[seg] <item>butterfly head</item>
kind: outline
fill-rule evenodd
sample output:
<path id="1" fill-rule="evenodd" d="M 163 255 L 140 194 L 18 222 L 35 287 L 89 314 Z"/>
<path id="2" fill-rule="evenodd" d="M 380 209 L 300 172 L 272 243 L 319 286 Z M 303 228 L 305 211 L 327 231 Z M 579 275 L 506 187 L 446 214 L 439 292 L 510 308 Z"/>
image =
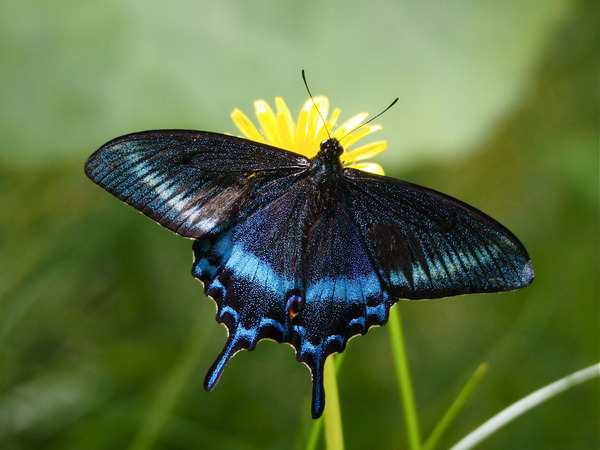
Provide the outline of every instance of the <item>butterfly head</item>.
<path id="1" fill-rule="evenodd" d="M 338 158 L 343 154 L 344 150 L 338 139 L 334 138 L 330 138 L 321 142 L 320 146 L 320 150 L 318 155 L 323 154 L 323 156 L 329 159 Z"/>
<path id="2" fill-rule="evenodd" d="M 344 151 L 342 146 L 336 138 L 330 138 L 321 142 L 319 151 L 316 156 L 311 159 L 311 170 L 313 178 L 313 182 L 322 189 L 326 189 L 340 173 L 342 169 L 342 164 L 340 157 Z"/>

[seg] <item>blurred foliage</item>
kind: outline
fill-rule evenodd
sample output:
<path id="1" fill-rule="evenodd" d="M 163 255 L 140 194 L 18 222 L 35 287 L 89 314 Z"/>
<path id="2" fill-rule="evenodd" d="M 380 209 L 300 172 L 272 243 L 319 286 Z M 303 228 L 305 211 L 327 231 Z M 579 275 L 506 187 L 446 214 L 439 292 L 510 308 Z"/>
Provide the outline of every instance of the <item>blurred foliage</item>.
<path id="1" fill-rule="evenodd" d="M 307 369 L 296 362 L 291 347 L 269 342 L 235 356 L 216 390 L 208 395 L 202 388 L 204 373 L 223 346 L 226 330 L 214 322 L 215 307 L 190 275 L 191 245 L 123 205 L 85 179 L 82 168 L 85 158 L 104 142 L 125 132 L 167 127 L 233 131 L 227 115 L 236 105 L 250 113 L 252 99 L 282 95 L 298 107 L 305 97 L 298 72 L 305 67 L 314 92 L 327 94 L 345 118 L 365 108 L 374 113 L 397 94 L 401 102 L 381 119 L 390 148 L 381 159 L 388 174 L 444 191 L 482 209 L 512 229 L 527 246 L 537 272 L 533 286 L 520 292 L 417 302 L 400 302 L 419 409 L 426 435 L 479 362 L 487 361 L 491 369 L 442 445 L 447 447 L 502 408 L 539 387 L 599 360 L 599 348 L 598 9 L 597 1 L 416 2 L 318 2 L 288 3 L 265 0 L 257 3 L 127 2 L 41 2 L 6 0 L 0 7 L 0 54 L 3 60 L 0 113 L 0 380 L 0 447 L 4 449 L 53 448 L 296 448 L 302 445 L 310 425 L 310 383 Z M 386 330 L 378 328 L 350 342 L 339 382 L 347 448 L 403 448 L 406 442 Z M 598 383 L 588 383 L 529 413 L 487 441 L 486 448 L 598 448 L 599 425 Z"/>

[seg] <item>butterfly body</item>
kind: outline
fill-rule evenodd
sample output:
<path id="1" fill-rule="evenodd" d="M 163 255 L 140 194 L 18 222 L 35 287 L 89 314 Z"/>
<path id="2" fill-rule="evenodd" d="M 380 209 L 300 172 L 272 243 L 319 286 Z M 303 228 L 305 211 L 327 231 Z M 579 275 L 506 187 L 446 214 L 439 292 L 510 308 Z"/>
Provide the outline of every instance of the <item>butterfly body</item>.
<path id="1" fill-rule="evenodd" d="M 321 194 L 325 194 L 325 190 L 329 188 L 332 184 L 339 181 L 342 169 L 342 165 L 339 158 L 343 152 L 343 148 L 336 138 L 331 138 L 322 142 L 320 150 L 315 157 L 310 160 L 311 166 L 309 175 L 312 179 L 313 183 L 318 186 Z"/>
<path id="2" fill-rule="evenodd" d="M 523 246 L 509 230 L 478 210 L 441 193 L 398 180 L 343 167 L 340 157 L 344 151 L 337 139 L 326 139 L 313 159 L 267 145 L 225 135 L 187 130 L 160 130 L 127 135 L 105 144 L 86 162 L 86 173 L 94 182 L 174 232 L 194 240 L 193 275 L 204 283 L 205 292 L 217 302 L 217 320 L 228 328 L 228 341 L 205 378 L 205 388 L 212 391 L 231 357 L 242 349 L 252 350 L 264 338 L 293 345 L 298 359 L 310 368 L 313 378 L 312 417 L 320 416 L 324 408 L 323 365 L 329 354 L 343 351 L 351 336 L 366 333 L 371 326 L 384 324 L 397 298 L 422 299 L 477 292 L 505 291 L 529 285 L 533 278 L 533 269 Z"/>

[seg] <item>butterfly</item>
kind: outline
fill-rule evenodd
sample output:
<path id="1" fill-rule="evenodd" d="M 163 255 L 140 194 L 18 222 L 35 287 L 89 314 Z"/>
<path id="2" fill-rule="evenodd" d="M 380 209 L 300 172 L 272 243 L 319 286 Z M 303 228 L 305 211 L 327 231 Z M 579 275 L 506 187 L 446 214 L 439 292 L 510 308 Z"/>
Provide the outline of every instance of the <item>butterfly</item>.
<path id="1" fill-rule="evenodd" d="M 129 134 L 106 143 L 86 161 L 85 171 L 89 178 L 107 191 L 170 230 L 193 241 L 193 276 L 203 281 L 205 292 L 218 303 L 217 320 L 229 329 L 226 344 L 205 377 L 204 387 L 211 392 L 232 356 L 242 349 L 253 350 L 262 338 L 291 344 L 295 348 L 297 360 L 306 364 L 312 373 L 312 417 L 319 418 L 324 408 L 323 366 L 329 354 L 342 352 L 351 336 L 365 334 L 371 326 L 386 324 L 391 306 L 399 299 L 437 298 L 462 294 L 514 290 L 531 284 L 535 274 L 525 247 L 507 228 L 477 209 L 444 194 L 400 180 L 343 167 L 340 159 L 343 149 L 337 138 L 324 139 L 316 156 L 312 158 L 261 143 L 227 135 L 191 130 L 159 130 Z"/>

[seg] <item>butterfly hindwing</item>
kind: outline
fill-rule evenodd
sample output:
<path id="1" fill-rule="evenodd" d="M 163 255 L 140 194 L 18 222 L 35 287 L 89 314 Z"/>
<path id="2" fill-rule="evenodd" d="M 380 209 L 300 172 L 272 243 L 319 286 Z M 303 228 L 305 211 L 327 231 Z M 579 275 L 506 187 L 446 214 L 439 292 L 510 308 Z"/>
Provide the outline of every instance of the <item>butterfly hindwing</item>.
<path id="1" fill-rule="evenodd" d="M 303 259 L 305 279 L 303 305 L 294 328 L 293 344 L 296 348 L 298 360 L 306 363 L 311 370 L 313 378 L 313 390 L 312 413 L 315 418 L 320 416 L 324 406 L 323 369 L 326 358 L 334 352 L 341 353 L 352 336 L 366 333 L 371 326 L 384 324 L 388 318 L 389 310 L 394 301 L 383 284 L 351 215 L 339 186 L 332 186 L 321 201 L 311 222 Z"/>
<path id="2" fill-rule="evenodd" d="M 260 339 L 267 338 L 292 344 L 296 350 L 298 360 L 307 364 L 313 376 L 312 417 L 320 417 L 324 404 L 323 375 L 324 362 L 328 355 L 343 351 L 349 338 L 357 334 L 364 334 L 370 326 L 385 323 L 393 300 L 381 282 L 359 232 L 344 203 L 335 193 L 329 193 L 324 200 L 320 199 L 315 186 L 308 177 L 292 182 L 281 180 L 288 188 L 283 195 L 254 211 L 241 222 L 226 232 L 194 244 L 195 258 L 193 274 L 205 283 L 206 293 L 214 298 L 218 306 L 217 320 L 227 326 L 229 334 L 227 343 L 207 375 L 205 386 L 210 391 L 218 381 L 229 359 L 240 349 L 252 350 Z"/>
<path id="3" fill-rule="evenodd" d="M 306 158 L 274 147 L 229 136 L 212 133 L 182 130 L 158 130 L 127 135 L 109 142 L 103 146 L 89 158 L 86 164 L 86 174 L 95 182 L 122 200 L 171 230 L 185 237 L 198 238 L 207 233 L 214 233 L 243 218 L 248 211 L 280 194 L 271 190 L 269 186 L 280 177 L 304 171 L 308 162 Z M 262 189 L 262 196 L 256 195 Z"/>
<path id="4" fill-rule="evenodd" d="M 290 327 L 292 320 L 288 312 L 288 303 L 299 296 L 302 286 L 302 249 L 304 240 L 308 198 L 305 194 L 306 177 L 293 180 L 283 178 L 271 188 L 285 192 L 274 200 L 259 207 L 242 221 L 219 235 L 195 242 L 194 247 L 195 257 L 193 275 L 203 281 L 206 293 L 215 299 L 218 306 L 217 320 L 228 328 L 228 340 L 221 354 L 208 372 L 204 386 L 210 391 L 218 381 L 225 366 L 234 353 L 242 349 L 252 350 L 260 339 L 267 338 L 280 342 L 290 341 Z"/>
<path id="5" fill-rule="evenodd" d="M 436 191 L 391 178 L 366 173 L 351 169 L 344 169 L 344 179 L 348 181 L 349 206 L 371 255 L 378 265 L 381 276 L 395 297 L 412 299 L 433 298 L 469 293 L 505 291 L 526 286 L 533 280 L 533 269 L 527 252 L 518 239 L 506 228 L 480 211 L 464 203 Z"/>

